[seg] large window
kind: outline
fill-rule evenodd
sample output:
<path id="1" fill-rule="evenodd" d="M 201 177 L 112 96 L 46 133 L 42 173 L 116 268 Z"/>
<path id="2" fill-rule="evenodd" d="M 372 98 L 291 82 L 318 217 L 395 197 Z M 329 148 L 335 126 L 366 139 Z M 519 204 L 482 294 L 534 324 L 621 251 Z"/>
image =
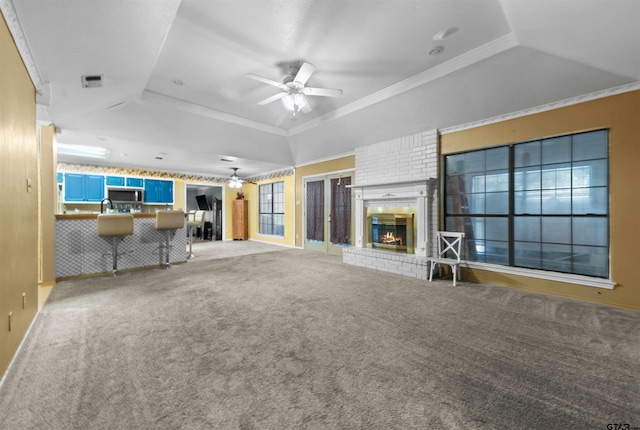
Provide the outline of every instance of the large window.
<path id="1" fill-rule="evenodd" d="M 447 230 L 465 232 L 466 260 L 609 278 L 608 131 L 601 130 L 445 156 L 445 222 Z"/>
<path id="2" fill-rule="evenodd" d="M 284 236 L 284 182 L 276 182 L 259 186 L 259 233 L 269 235 Z"/>

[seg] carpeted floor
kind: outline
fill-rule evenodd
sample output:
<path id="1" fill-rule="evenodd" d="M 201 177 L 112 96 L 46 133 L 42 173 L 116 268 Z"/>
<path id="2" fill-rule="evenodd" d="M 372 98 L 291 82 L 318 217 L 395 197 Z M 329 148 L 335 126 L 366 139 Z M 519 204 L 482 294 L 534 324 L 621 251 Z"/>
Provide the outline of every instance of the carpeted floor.
<path id="1" fill-rule="evenodd" d="M 640 313 L 506 288 L 462 282 L 453 289 L 450 280 L 427 282 L 342 264 L 339 257 L 280 247 L 263 252 L 218 259 L 195 259 L 167 270 L 153 269 L 125 273 L 117 277 L 92 278 L 61 282 L 54 288 L 0 390 L 0 429 L 577 429 L 606 429 L 609 423 L 628 423 L 631 428 L 640 426 Z"/>

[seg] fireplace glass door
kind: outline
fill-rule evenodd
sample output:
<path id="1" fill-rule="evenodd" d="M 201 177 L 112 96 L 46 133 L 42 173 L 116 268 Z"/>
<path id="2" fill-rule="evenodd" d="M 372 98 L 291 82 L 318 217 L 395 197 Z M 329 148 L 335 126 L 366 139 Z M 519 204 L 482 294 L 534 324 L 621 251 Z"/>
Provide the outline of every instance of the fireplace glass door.
<path id="1" fill-rule="evenodd" d="M 352 207 L 351 189 L 347 187 L 351 184 L 351 173 L 346 173 L 305 180 L 305 216 L 304 247 L 307 249 L 337 254 L 341 255 L 343 246 L 350 246 L 352 227 Z"/>

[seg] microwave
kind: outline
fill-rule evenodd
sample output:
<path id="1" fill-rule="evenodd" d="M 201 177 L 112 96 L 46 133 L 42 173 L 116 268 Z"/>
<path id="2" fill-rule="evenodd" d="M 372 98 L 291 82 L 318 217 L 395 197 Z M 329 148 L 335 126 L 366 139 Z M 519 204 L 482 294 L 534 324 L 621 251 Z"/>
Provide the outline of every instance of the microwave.
<path id="1" fill-rule="evenodd" d="M 137 189 L 129 189 L 119 188 L 117 189 L 108 189 L 108 198 L 114 203 L 125 202 L 129 203 L 134 202 L 143 202 L 143 190 Z"/>

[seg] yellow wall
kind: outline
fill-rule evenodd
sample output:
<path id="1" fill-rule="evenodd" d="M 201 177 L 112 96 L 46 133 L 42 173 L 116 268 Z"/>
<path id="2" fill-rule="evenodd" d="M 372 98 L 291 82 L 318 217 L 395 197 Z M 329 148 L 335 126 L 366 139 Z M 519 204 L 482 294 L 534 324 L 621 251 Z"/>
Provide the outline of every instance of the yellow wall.
<path id="1" fill-rule="evenodd" d="M 295 202 L 294 198 L 295 194 L 295 176 L 291 175 L 283 177 L 259 181 L 255 184 L 245 184 L 243 188 L 245 193 L 245 199 L 249 201 L 249 217 L 248 234 L 250 239 L 274 243 L 283 245 L 294 246 L 295 228 Z M 285 216 L 284 237 L 282 238 L 276 236 L 262 235 L 259 234 L 259 186 L 275 182 L 284 182 L 285 208 Z"/>
<path id="2" fill-rule="evenodd" d="M 181 210 L 186 211 L 186 202 L 185 185 L 185 181 L 181 179 L 174 179 L 174 199 L 173 210 Z"/>
<path id="3" fill-rule="evenodd" d="M 40 265 L 39 284 L 49 286 L 55 284 L 55 218 L 57 199 L 56 154 L 54 149 L 55 143 L 55 126 L 47 126 L 39 128 L 40 191 Z"/>
<path id="4" fill-rule="evenodd" d="M 37 312 L 38 276 L 38 159 L 36 133 L 36 114 L 35 89 L 15 45 L 4 19 L 0 13 L 0 90 L 0 185 L 0 253 L 0 376 L 4 373 Z M 9 332 L 9 316 L 12 312 L 12 324 Z"/>
<path id="5" fill-rule="evenodd" d="M 295 239 L 295 245 L 302 248 L 303 238 L 303 212 L 302 208 L 303 196 L 303 178 L 307 176 L 317 175 L 351 169 L 355 169 L 355 155 L 348 156 L 322 162 L 299 167 L 295 171 L 295 230 L 296 234 Z"/>
<path id="6" fill-rule="evenodd" d="M 441 150 L 443 154 L 558 135 L 605 128 L 609 129 L 610 155 L 610 245 L 611 279 L 617 286 L 612 290 L 548 281 L 512 275 L 499 274 L 475 269 L 463 271 L 463 278 L 501 285 L 521 288 L 640 310 L 640 271 L 636 269 L 640 229 L 637 221 L 640 210 L 640 201 L 637 197 L 637 191 L 640 187 L 640 177 L 637 173 L 640 161 L 640 91 L 634 91 L 527 116 L 441 136 Z"/>

